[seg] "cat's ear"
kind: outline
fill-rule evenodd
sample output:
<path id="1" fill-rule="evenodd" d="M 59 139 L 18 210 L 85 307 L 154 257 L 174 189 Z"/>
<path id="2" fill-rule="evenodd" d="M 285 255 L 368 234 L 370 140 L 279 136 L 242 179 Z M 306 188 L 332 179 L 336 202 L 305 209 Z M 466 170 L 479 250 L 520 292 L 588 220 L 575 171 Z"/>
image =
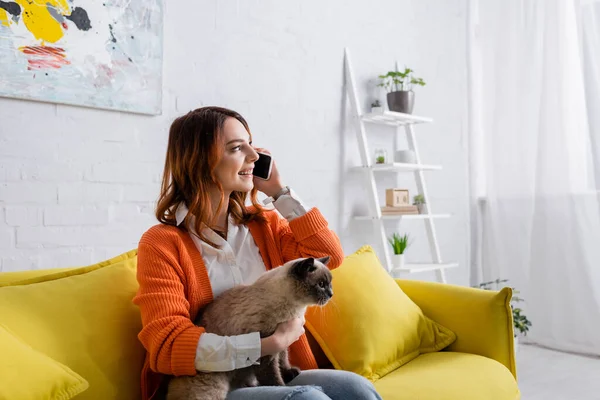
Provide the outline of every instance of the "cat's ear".
<path id="1" fill-rule="evenodd" d="M 316 259 L 324 265 L 327 265 L 328 264 L 330 260 L 330 256 L 326 256 L 324 257 L 323 257 Z"/>
<path id="2" fill-rule="evenodd" d="M 307 258 L 297 262 L 293 265 L 292 270 L 293 274 L 302 279 L 306 277 L 308 273 L 313 272 L 316 268 L 314 264 L 314 258 Z"/>

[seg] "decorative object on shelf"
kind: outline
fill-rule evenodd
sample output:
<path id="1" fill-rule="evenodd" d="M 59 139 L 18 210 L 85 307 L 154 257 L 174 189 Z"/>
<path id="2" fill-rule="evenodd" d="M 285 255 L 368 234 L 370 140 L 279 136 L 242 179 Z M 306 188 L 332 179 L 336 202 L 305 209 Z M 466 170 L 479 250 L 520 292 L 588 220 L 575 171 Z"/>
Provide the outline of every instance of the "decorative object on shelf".
<path id="1" fill-rule="evenodd" d="M 414 196 L 413 201 L 413 205 L 414 205 L 418 208 L 418 212 L 421 214 L 427 213 L 427 205 L 425 201 L 424 197 L 422 194 L 418 194 Z"/>
<path id="2" fill-rule="evenodd" d="M 404 149 L 402 150 L 397 150 L 394 154 L 394 161 L 398 163 L 415 164 L 416 162 L 416 156 L 413 150 Z"/>
<path id="3" fill-rule="evenodd" d="M 387 206 L 381 207 L 381 211 L 382 215 L 412 215 L 419 214 L 418 208 L 413 205 L 402 205 L 400 206 Z"/>
<path id="4" fill-rule="evenodd" d="M 409 237 L 407 233 L 401 236 L 397 233 L 393 233 L 391 238 L 387 239 L 392 247 L 393 251 L 393 264 L 394 268 L 401 269 L 404 265 L 404 253 L 406 249 L 409 245 L 408 241 Z"/>
<path id="5" fill-rule="evenodd" d="M 413 70 L 406 67 L 403 72 L 395 71 L 390 71 L 385 75 L 379 75 L 379 78 L 383 81 L 377 85 L 383 87 L 388 91 L 387 96 L 388 107 L 390 111 L 392 111 L 411 114 L 414 106 L 414 93 L 412 89 L 414 85 L 426 86 L 422 78 L 417 78 L 413 76 Z"/>
<path id="6" fill-rule="evenodd" d="M 514 334 L 515 351 L 517 351 L 518 345 L 518 332 L 523 336 L 526 336 L 529 329 L 532 325 L 531 321 L 527 318 L 522 309 L 516 306 L 516 303 L 524 302 L 524 299 L 517 295 L 521 293 L 514 287 L 512 288 L 513 294 L 511 301 L 511 307 L 513 316 Z M 483 282 L 478 285 L 473 287 L 485 290 L 502 290 L 501 284 L 508 283 L 509 279 L 502 279 L 498 278 L 488 282 Z"/>
<path id="7" fill-rule="evenodd" d="M 409 201 L 410 197 L 409 195 L 409 191 L 406 189 L 390 188 L 392 189 L 386 189 L 386 206 L 395 207 L 406 205 L 410 205 Z"/>
<path id="8" fill-rule="evenodd" d="M 377 98 L 371 105 L 371 113 L 376 114 L 383 114 L 384 110 L 384 108 L 381 104 L 379 100 Z"/>
<path id="9" fill-rule="evenodd" d="M 383 164 L 387 163 L 387 151 L 384 149 L 376 149 L 375 152 L 375 163 L 378 164 Z"/>

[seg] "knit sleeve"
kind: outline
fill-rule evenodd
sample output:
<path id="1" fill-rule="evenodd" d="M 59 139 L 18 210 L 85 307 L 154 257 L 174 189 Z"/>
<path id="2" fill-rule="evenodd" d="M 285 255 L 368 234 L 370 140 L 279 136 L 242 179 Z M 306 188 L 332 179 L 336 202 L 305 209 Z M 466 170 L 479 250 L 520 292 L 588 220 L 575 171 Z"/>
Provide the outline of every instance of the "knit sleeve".
<path id="1" fill-rule="evenodd" d="M 296 218 L 289 222 L 286 219 L 279 217 L 276 222 L 274 232 L 275 237 L 279 239 L 283 257 L 285 262 L 298 258 L 311 257 L 320 257 L 331 256 L 328 266 L 331 270 L 337 267 L 342 263 L 344 256 L 343 251 L 338 237 L 333 231 L 329 229 L 327 221 L 317 208 L 313 208 L 304 215 Z"/>
<path id="2" fill-rule="evenodd" d="M 142 240 L 139 245 L 138 250 L 137 278 L 139 283 L 139 289 L 133 301 L 140 309 L 142 320 L 142 329 L 138 336 L 148 354 L 150 368 L 156 372 L 175 376 L 188 375 L 192 376 L 196 374 L 195 363 L 196 351 L 199 339 L 204 329 L 193 324 L 190 318 L 190 305 L 185 296 L 185 276 L 175 254 L 167 254 L 152 244 Z"/>

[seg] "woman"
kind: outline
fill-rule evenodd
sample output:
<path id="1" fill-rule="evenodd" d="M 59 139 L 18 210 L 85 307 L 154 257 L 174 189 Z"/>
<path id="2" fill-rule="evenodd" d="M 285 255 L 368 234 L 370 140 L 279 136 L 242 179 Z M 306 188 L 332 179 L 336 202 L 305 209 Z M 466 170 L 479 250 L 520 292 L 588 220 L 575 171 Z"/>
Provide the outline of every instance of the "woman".
<path id="1" fill-rule="evenodd" d="M 251 175 L 258 153 L 252 145 L 252 137 L 246 121 L 236 112 L 218 107 L 203 107 L 174 120 L 170 130 L 162 187 L 156 214 L 161 224 L 151 228 L 141 238 L 138 250 L 138 279 L 140 286 L 134 301 L 140 308 L 143 326 L 139 337 L 147 352 L 142 377 L 142 393 L 144 399 L 164 397 L 167 376 L 195 375 L 197 371 L 228 371 L 253 365 L 262 356 L 275 354 L 289 347 L 290 361 L 304 371 L 285 387 L 258 387 L 233 390 L 227 400 L 248 399 L 379 399 L 372 385 L 365 379 L 353 373 L 331 370 L 318 370 L 303 330 L 304 321 L 299 318 L 280 324 L 273 335 L 261 339 L 258 332 L 228 337 L 208 333 L 193 323 L 199 311 L 212 301 L 214 297 L 235 285 L 252 283 L 265 271 L 295 258 L 331 256 L 330 267 L 335 268 L 343 261 L 343 254 L 338 238 L 328 227 L 326 220 L 316 208 L 307 210 L 296 194 L 284 185 L 274 162 L 269 180 L 261 180 Z M 285 218 L 258 205 L 257 191 L 263 192 L 273 200 L 274 206 Z M 249 193 L 253 207 L 244 206 Z"/>

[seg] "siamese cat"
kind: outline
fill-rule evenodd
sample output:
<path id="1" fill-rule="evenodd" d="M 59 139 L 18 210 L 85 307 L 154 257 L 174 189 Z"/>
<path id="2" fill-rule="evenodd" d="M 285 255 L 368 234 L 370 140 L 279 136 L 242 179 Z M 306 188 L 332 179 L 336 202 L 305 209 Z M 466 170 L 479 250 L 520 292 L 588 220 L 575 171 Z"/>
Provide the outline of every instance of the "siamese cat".
<path id="1" fill-rule="evenodd" d="M 333 277 L 327 266 L 330 257 L 291 260 L 284 265 L 266 272 L 252 285 L 239 285 L 224 292 L 205 308 L 195 321 L 197 325 L 202 326 L 206 332 L 224 336 L 240 335 L 258 331 L 261 338 L 273 335 L 278 324 L 297 317 L 303 317 L 308 306 L 315 305 L 324 306 L 333 295 L 331 283 Z M 169 382 L 167 400 L 224 400 L 229 392 L 237 388 L 256 386 L 283 386 L 301 373 L 299 369 L 289 364 L 287 349 L 275 355 L 262 357 L 257 365 L 225 372 L 199 372 L 194 377 L 175 377 Z"/>

